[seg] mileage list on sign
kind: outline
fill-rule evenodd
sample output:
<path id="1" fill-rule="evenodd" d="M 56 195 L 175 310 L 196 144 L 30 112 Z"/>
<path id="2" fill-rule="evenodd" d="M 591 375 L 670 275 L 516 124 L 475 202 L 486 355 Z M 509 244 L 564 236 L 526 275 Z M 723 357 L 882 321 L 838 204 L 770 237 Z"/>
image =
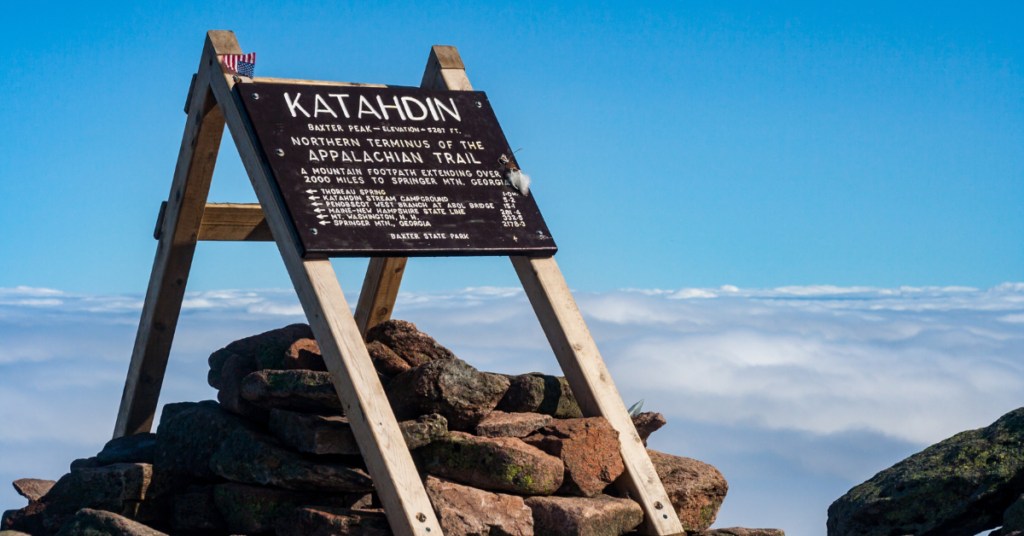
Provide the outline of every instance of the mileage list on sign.
<path id="1" fill-rule="evenodd" d="M 557 250 L 531 193 L 525 193 L 508 183 L 507 170 L 519 168 L 484 92 L 442 91 L 403 87 L 324 86 L 252 83 L 235 85 L 262 148 L 305 255 L 331 256 L 508 255 L 552 254 Z"/>

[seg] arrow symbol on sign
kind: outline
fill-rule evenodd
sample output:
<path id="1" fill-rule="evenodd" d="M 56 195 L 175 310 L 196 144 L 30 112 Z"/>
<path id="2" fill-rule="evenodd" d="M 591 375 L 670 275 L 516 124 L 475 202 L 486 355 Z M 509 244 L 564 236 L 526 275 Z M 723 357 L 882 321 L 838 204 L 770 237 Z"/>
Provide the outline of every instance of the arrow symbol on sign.
<path id="1" fill-rule="evenodd" d="M 316 217 L 320 219 L 323 219 L 328 218 L 331 216 L 327 215 L 317 215 Z"/>
<path id="2" fill-rule="evenodd" d="M 321 203 L 313 202 L 315 203 L 311 203 L 311 205 L 316 206 L 323 206 L 323 204 Z"/>
<path id="3" fill-rule="evenodd" d="M 311 194 L 316 193 L 316 190 L 310 189 L 309 189 L 305 192 Z"/>
<path id="4" fill-rule="evenodd" d="M 326 225 L 330 222 L 323 221 L 319 221 L 321 222 L 317 222 L 321 225 Z"/>
<path id="5" fill-rule="evenodd" d="M 320 198 L 317 196 L 309 196 L 310 201 L 311 200 L 315 200 Z"/>
<path id="6" fill-rule="evenodd" d="M 318 213 L 325 212 L 326 212 L 325 210 L 318 208 L 313 210 Z M 316 204 L 319 205 L 319 203 Z"/>

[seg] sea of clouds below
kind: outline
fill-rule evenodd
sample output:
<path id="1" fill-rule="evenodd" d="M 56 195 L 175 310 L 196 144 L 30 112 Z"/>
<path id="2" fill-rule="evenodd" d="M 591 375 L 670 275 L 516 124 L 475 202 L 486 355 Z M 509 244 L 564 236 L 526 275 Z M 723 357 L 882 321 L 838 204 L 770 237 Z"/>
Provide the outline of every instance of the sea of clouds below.
<path id="1" fill-rule="evenodd" d="M 852 486 L 913 452 L 962 430 L 984 426 L 1019 405 L 1024 389 L 1024 283 L 1010 283 L 984 290 L 968 288 L 849 288 L 813 286 L 750 290 L 727 286 L 715 289 L 635 290 L 576 294 L 578 303 L 627 404 L 646 398 L 644 409 L 663 412 L 670 424 L 652 437 L 651 448 L 708 461 L 721 469 L 730 483 L 730 492 L 715 526 L 778 526 L 792 536 L 823 535 L 827 506 Z M 45 288 L 0 288 L 0 481 L 24 477 L 59 478 L 73 458 L 94 455 L 111 435 L 143 299 L 136 295 L 73 294 Z M 521 289 L 472 288 L 447 292 L 401 293 L 395 315 L 413 321 L 477 368 L 501 373 L 558 372 L 558 367 Z M 164 386 L 162 403 L 215 398 L 205 381 L 209 353 L 235 339 L 304 319 L 291 290 L 227 290 L 187 294 Z M 9 487 L 0 487 L 0 508 L 17 508 L 25 503 Z"/>

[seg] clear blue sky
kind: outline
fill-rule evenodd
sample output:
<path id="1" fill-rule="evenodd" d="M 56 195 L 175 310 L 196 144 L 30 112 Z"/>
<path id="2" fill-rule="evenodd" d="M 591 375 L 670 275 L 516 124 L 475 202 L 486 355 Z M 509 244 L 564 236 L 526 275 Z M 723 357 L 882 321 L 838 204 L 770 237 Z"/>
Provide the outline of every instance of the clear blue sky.
<path id="1" fill-rule="evenodd" d="M 207 29 L 232 29 L 246 52 L 258 52 L 258 75 L 417 85 L 431 44 L 457 45 L 475 88 L 486 91 L 525 171 L 533 175 L 536 198 L 561 249 L 558 258 L 572 287 L 584 289 L 718 286 L 765 287 L 796 284 L 989 286 L 1024 279 L 1024 16 L 1021 3 L 824 6 L 818 3 L 702 6 L 684 3 L 399 4 L 380 2 L 175 2 L 140 6 L 120 2 L 51 4 L 20 2 L 6 6 L 0 31 L 0 287 L 27 285 L 83 292 L 144 292 L 154 252 L 151 234 L 159 203 L 167 196 L 184 122 L 183 102 Z M 192 290 L 291 286 L 272 244 L 201 244 L 190 284 Z M 413 260 L 405 282 L 409 290 L 517 284 L 506 260 Z M 214 179 L 210 201 L 255 201 L 229 138 Z M 352 290 L 362 279 L 363 262 L 338 262 L 343 285 Z"/>

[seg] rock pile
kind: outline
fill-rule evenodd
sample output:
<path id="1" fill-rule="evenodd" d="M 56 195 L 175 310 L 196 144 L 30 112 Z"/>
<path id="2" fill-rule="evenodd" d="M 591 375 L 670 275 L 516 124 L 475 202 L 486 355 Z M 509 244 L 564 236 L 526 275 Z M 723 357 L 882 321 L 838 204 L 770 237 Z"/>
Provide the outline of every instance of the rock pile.
<path id="1" fill-rule="evenodd" d="M 58 481 L 18 480 L 15 488 L 30 501 L 26 508 L 5 512 L 0 530 L 13 530 L 37 536 L 189 534 L 307 536 L 348 535 L 387 536 L 391 534 L 379 500 L 310 329 L 305 325 L 293 325 L 234 342 L 210 355 L 208 383 L 218 390 L 217 401 L 165 405 L 157 432 L 112 440 L 95 457 L 73 461 L 70 472 Z M 367 346 L 446 536 L 619 535 L 633 531 L 644 519 L 640 506 L 612 485 L 624 471 L 617 432 L 602 418 L 584 418 L 565 379 L 536 373 L 508 376 L 478 371 L 410 323 L 394 319 L 370 330 Z M 713 523 L 727 491 L 727 483 L 716 468 L 695 460 L 648 451 L 687 531 L 702 532 Z M 643 440 L 666 422 L 660 414 L 648 413 L 634 418 Z M 706 534 L 775 534 L 736 528 Z"/>

